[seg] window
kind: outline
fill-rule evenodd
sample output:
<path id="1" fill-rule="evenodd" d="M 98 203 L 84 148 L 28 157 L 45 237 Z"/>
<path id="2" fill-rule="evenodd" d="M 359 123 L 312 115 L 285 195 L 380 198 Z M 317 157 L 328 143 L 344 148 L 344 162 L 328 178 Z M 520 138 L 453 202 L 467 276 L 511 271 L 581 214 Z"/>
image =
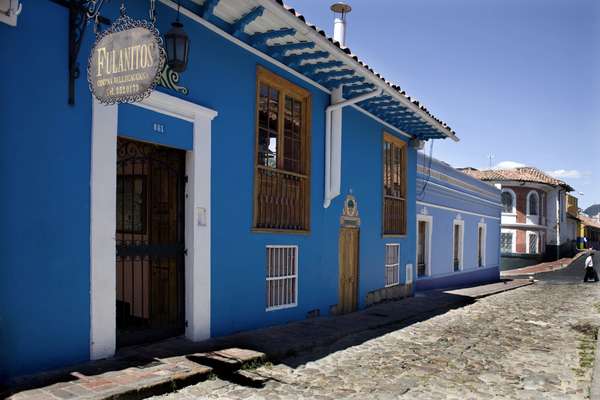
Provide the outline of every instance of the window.
<path id="1" fill-rule="evenodd" d="M 383 209 L 384 213 L 383 218 L 383 234 L 400 235 L 406 234 L 406 143 L 395 137 L 388 134 L 384 134 L 383 153 L 383 172 L 384 202 Z"/>
<path id="2" fill-rule="evenodd" d="M 262 230 L 309 231 L 309 190 L 310 186 L 309 173 L 309 154 L 310 98 L 309 93 L 259 66 L 257 73 L 256 157 L 254 199 L 254 229 Z"/>
<path id="3" fill-rule="evenodd" d="M 486 243 L 486 228 L 487 228 L 485 223 L 479 223 L 478 226 L 477 242 L 478 240 L 477 249 L 477 262 L 478 267 L 485 267 Z"/>
<path id="4" fill-rule="evenodd" d="M 528 193 L 527 215 L 536 216 L 538 215 L 539 205 L 539 198 L 537 192 L 533 191 L 532 191 Z"/>
<path id="5" fill-rule="evenodd" d="M 429 262 L 431 251 L 431 230 L 432 218 L 431 216 L 419 214 L 417 217 L 417 277 L 422 277 L 430 274 L 429 267 Z"/>
<path id="6" fill-rule="evenodd" d="M 510 232 L 502 232 L 501 235 L 501 252 L 504 253 L 512 253 L 513 251 L 513 234 Z"/>
<path id="7" fill-rule="evenodd" d="M 539 253 L 538 244 L 538 237 L 537 233 L 528 233 L 528 250 L 530 254 L 537 254 Z"/>
<path id="8" fill-rule="evenodd" d="M 393 286 L 399 284 L 399 251 L 400 247 L 399 244 L 386 244 L 385 249 L 385 287 Z"/>
<path id="9" fill-rule="evenodd" d="M 508 191 L 503 191 L 501 195 L 501 198 L 503 210 L 504 213 L 513 213 L 514 209 L 514 196 L 512 192 Z"/>
<path id="10" fill-rule="evenodd" d="M 298 260 L 298 246 L 267 246 L 266 251 L 267 262 L 266 271 L 266 310 L 269 311 L 297 306 L 297 282 Z"/>
<path id="11" fill-rule="evenodd" d="M 464 225 L 464 221 L 460 220 L 454 220 L 453 229 L 453 268 L 454 272 L 462 270 L 463 266 L 462 258 L 463 256 Z"/>

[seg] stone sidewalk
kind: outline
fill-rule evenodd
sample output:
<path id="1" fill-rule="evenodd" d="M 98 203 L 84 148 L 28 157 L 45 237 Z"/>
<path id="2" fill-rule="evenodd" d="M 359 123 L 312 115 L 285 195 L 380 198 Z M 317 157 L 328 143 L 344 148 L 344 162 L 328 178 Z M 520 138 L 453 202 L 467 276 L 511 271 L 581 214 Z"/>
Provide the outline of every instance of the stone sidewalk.
<path id="1" fill-rule="evenodd" d="M 534 265 L 521 268 L 514 269 L 503 271 L 501 271 L 501 277 L 506 278 L 512 278 L 522 276 L 534 275 L 540 273 L 550 272 L 564 268 L 568 266 L 573 262 L 584 255 L 589 253 L 586 251 L 582 251 L 571 258 L 564 258 L 554 261 L 546 262 Z"/>
<path id="2" fill-rule="evenodd" d="M 357 312 L 340 316 L 319 317 L 277 326 L 244 332 L 225 337 L 194 343 L 182 338 L 175 338 L 150 345 L 126 348 L 110 359 L 87 363 L 60 370 L 24 377 L 14 381 L 11 387 L 0 392 L 0 396 L 15 400 L 60 399 L 136 399 L 173 391 L 219 374 L 239 374 L 238 379 L 252 380 L 243 367 L 248 364 L 256 365 L 267 359 L 274 362 L 310 351 L 314 348 L 328 346 L 346 337 L 359 334 L 362 340 L 367 340 L 472 303 L 478 298 L 531 284 L 528 280 L 508 280 L 503 282 L 451 290 L 436 290 L 418 293 L 416 297 L 379 304 Z"/>
<path id="3" fill-rule="evenodd" d="M 314 400 L 363 399 L 451 400 L 517 399 L 524 400 L 579 400 L 590 398 L 590 391 L 597 332 L 600 325 L 600 294 L 599 285 L 578 283 L 555 284 L 542 281 L 520 289 L 482 298 L 473 303 L 407 326 L 392 330 L 384 329 L 377 334 L 365 336 L 362 332 L 348 336 L 329 346 L 319 347 L 273 365 L 260 366 L 253 371 L 265 380 L 264 386 L 250 387 L 217 377 L 163 396 L 156 400 Z"/>

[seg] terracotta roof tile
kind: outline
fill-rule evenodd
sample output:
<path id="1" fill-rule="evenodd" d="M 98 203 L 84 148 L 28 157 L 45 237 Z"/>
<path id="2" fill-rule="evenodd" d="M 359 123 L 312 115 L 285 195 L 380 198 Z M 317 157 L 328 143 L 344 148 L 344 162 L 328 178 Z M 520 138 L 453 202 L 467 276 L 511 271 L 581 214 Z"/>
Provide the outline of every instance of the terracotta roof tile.
<path id="1" fill-rule="evenodd" d="M 460 170 L 465 173 L 483 181 L 515 181 L 546 184 L 553 186 L 560 186 L 569 191 L 575 190 L 569 185 L 563 181 L 552 177 L 548 175 L 536 168 L 532 167 L 518 167 L 520 168 L 508 169 L 479 170 L 471 168 L 464 168 Z"/>

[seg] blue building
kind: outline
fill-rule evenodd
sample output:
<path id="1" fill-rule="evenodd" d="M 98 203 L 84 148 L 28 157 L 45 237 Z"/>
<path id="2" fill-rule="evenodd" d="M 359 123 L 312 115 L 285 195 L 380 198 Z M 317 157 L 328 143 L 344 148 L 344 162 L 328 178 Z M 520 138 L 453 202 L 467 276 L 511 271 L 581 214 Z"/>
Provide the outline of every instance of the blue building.
<path id="1" fill-rule="evenodd" d="M 446 163 L 419 153 L 417 169 L 416 200 L 417 213 L 416 218 L 417 245 L 416 260 L 416 290 L 423 290 L 497 281 L 499 280 L 500 255 L 500 233 L 502 205 L 500 201 L 501 191 L 494 187 L 453 168 Z"/>
<path id="2" fill-rule="evenodd" d="M 413 295 L 417 216 L 425 206 L 435 222 L 444 208 L 430 207 L 441 197 L 431 189 L 446 182 L 432 178 L 424 202 L 417 202 L 417 148 L 426 140 L 437 138 L 457 139 L 452 130 L 399 88 L 383 79 L 346 48 L 306 22 L 303 17 L 275 0 L 225 0 L 181 1 L 180 20 L 191 41 L 187 70 L 181 74 L 164 68 L 160 83 L 149 96 L 130 104 L 104 105 L 91 94 L 84 70 L 94 46 L 93 23 L 86 24 L 79 1 L 26 1 L 20 15 L 0 19 L 0 44 L 3 50 L 0 92 L 0 172 L 2 223 L 0 227 L 0 379 L 110 356 L 121 346 L 178 335 L 197 340 L 314 316 L 348 312 L 386 298 Z M 466 240 L 470 242 L 479 219 L 497 209 L 485 202 L 475 202 L 463 213 Z M 179 15 L 174 1 L 156 1 L 156 27 L 164 34 Z M 119 16 L 118 1 L 103 6 L 97 31 L 102 32 Z M 127 14 L 134 19 L 147 19 L 151 1 L 127 1 Z M 449 265 L 434 253 L 432 275 L 449 274 Z M 488 243 L 497 239 L 496 225 L 488 222 Z M 493 273 L 498 258 L 490 254 L 485 270 Z M 475 266 L 465 250 L 464 270 Z"/>

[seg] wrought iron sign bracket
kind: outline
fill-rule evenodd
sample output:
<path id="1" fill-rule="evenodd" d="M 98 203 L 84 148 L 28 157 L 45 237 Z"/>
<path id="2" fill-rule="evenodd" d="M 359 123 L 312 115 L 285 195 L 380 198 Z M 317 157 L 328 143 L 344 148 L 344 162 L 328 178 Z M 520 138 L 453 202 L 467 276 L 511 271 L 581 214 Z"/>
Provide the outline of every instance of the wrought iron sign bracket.
<path id="1" fill-rule="evenodd" d="M 69 25 L 68 40 L 69 44 L 68 59 L 68 105 L 75 105 L 75 82 L 80 76 L 80 66 L 77 60 L 89 17 L 88 0 L 51 0 L 55 3 L 69 9 Z M 99 23 L 107 25 L 111 24 L 110 20 L 102 16 L 98 15 L 97 19 Z"/>

